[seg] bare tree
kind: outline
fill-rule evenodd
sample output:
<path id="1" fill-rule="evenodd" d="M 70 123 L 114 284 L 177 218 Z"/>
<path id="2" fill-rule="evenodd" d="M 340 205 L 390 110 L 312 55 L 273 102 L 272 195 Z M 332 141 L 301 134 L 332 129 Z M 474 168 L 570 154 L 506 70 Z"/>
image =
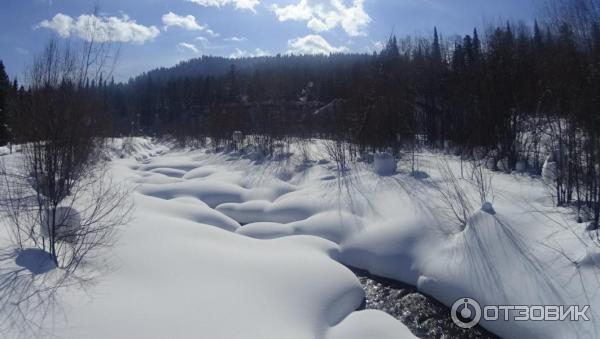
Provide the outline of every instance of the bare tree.
<path id="1" fill-rule="evenodd" d="M 482 206 L 487 203 L 492 203 L 494 198 L 494 194 L 492 182 L 493 177 L 491 173 L 485 167 L 482 161 L 474 160 L 470 161 L 471 169 L 471 174 L 472 180 L 471 182 L 476 189 L 479 195 L 480 202 Z"/>
<path id="2" fill-rule="evenodd" d="M 97 272 L 81 268 L 103 249 L 113 244 L 116 227 L 127 223 L 132 207 L 127 187 L 113 181 L 104 156 L 104 144 L 101 119 L 103 112 L 97 98 L 86 89 L 85 82 L 97 81 L 110 71 L 109 60 L 117 54 L 105 42 L 111 40 L 97 34 L 91 22 L 89 34 L 80 46 L 68 41 L 61 43 L 55 39 L 51 39 L 41 54 L 35 57 L 28 71 L 29 88 L 19 114 L 15 116 L 13 123 L 16 140 L 22 144 L 22 152 L 12 163 L 0 163 L 1 193 L 0 201 L 5 222 L 9 229 L 12 242 L 0 255 L 0 302 L 2 306 L 0 324 L 19 332 L 19 337 L 30 335 L 32 329 L 43 330 L 42 323 L 52 312 L 58 291 L 73 284 L 82 285 L 90 282 Z"/>
<path id="3" fill-rule="evenodd" d="M 332 161 L 336 164 L 339 177 L 344 176 L 349 169 L 348 164 L 348 155 L 347 148 L 348 150 L 348 145 L 345 141 L 337 139 L 339 140 L 325 140 L 323 143 L 325 152 Z"/>
<path id="4" fill-rule="evenodd" d="M 461 231 L 465 229 L 472 214 L 475 210 L 472 201 L 469 196 L 467 191 L 461 184 L 461 179 L 456 176 L 449 163 L 447 160 L 441 160 L 438 165 L 438 169 L 440 173 L 441 179 L 438 184 L 434 186 L 441 198 L 442 204 L 441 209 L 446 213 L 441 213 L 449 220 L 445 220 L 455 225 Z"/>

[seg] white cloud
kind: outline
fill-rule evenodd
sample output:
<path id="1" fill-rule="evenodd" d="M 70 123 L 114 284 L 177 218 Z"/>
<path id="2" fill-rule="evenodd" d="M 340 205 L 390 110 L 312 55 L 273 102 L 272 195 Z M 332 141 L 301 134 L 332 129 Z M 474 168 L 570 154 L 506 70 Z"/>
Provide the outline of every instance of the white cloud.
<path id="1" fill-rule="evenodd" d="M 371 44 L 372 45 L 368 45 L 364 48 L 367 53 L 380 52 L 385 48 L 385 42 L 380 40 L 376 41 L 372 41 Z"/>
<path id="2" fill-rule="evenodd" d="M 220 36 L 206 25 L 199 24 L 196 19 L 193 15 L 181 16 L 171 12 L 167 13 L 162 16 L 162 21 L 164 25 L 163 29 L 166 31 L 169 27 L 180 27 L 186 30 L 193 31 L 201 31 L 205 34 L 211 37 L 216 37 Z"/>
<path id="3" fill-rule="evenodd" d="M 342 0 L 300 0 L 299 3 L 281 7 L 275 4 L 270 7 L 281 22 L 290 20 L 293 21 L 303 21 L 307 22 L 307 27 L 314 31 L 319 32 L 329 31 L 339 25 L 350 37 L 366 35 L 365 29 L 371 21 L 370 16 L 364 11 L 364 0 L 352 0 L 352 5 L 346 6 Z"/>
<path id="4" fill-rule="evenodd" d="M 166 30 L 172 26 L 180 27 L 186 30 L 203 30 L 207 28 L 206 26 L 198 24 L 195 17 L 192 15 L 180 16 L 172 12 L 167 13 L 162 16 L 162 21 L 164 25 L 164 30 Z"/>
<path id="5" fill-rule="evenodd" d="M 98 42 L 105 42 L 109 41 L 143 43 L 148 40 L 154 39 L 161 32 L 154 26 L 145 26 L 137 23 L 126 15 L 119 17 L 109 17 L 83 14 L 76 18 L 71 17 L 62 13 L 58 13 L 50 20 L 44 20 L 33 28 L 46 28 L 54 31 L 64 38 L 74 35 L 79 37 L 88 41 L 94 40 Z"/>
<path id="6" fill-rule="evenodd" d="M 208 28 L 205 28 L 203 31 L 205 34 L 211 37 L 218 37 L 219 35 L 219 34 Z"/>
<path id="7" fill-rule="evenodd" d="M 183 51 L 190 51 L 194 53 L 198 53 L 200 52 L 197 47 L 193 44 L 182 42 L 177 45 L 178 50 Z"/>
<path id="8" fill-rule="evenodd" d="M 233 36 L 235 37 L 226 38 L 225 41 L 236 42 L 242 42 L 247 41 L 247 38 L 243 37 L 237 37 Z"/>
<path id="9" fill-rule="evenodd" d="M 199 36 L 195 38 L 196 44 L 200 46 L 203 50 L 204 49 L 211 47 L 211 44 L 208 38 L 201 36 Z"/>
<path id="10" fill-rule="evenodd" d="M 288 41 L 288 49 L 287 53 L 300 54 L 326 54 L 346 52 L 349 50 L 346 46 L 335 47 L 328 43 L 322 36 L 318 35 L 311 34 L 306 36 L 293 39 Z"/>
<path id="11" fill-rule="evenodd" d="M 73 25 L 73 18 L 67 15 L 61 13 L 57 13 L 51 21 L 45 20 L 39 23 L 37 27 L 47 28 L 53 30 L 57 33 L 62 37 L 66 37 L 70 36 Z"/>
<path id="12" fill-rule="evenodd" d="M 260 0 L 186 0 L 192 2 L 205 7 L 216 7 L 220 8 L 229 5 L 234 5 L 236 9 L 245 10 L 249 10 L 253 12 L 257 12 L 256 11 L 255 7 L 260 4 Z"/>
<path id="13" fill-rule="evenodd" d="M 255 57 L 268 56 L 272 54 L 269 51 L 263 50 L 259 48 L 256 48 L 253 52 L 239 49 L 240 48 L 236 48 L 234 52 L 230 54 L 230 58 L 236 58 L 251 57 Z"/>

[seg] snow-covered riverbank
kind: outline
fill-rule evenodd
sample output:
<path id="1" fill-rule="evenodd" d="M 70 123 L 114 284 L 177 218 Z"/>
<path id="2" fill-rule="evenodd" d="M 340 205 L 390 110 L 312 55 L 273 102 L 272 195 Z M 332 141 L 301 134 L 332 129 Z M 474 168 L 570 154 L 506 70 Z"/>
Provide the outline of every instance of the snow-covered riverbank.
<path id="1" fill-rule="evenodd" d="M 297 155 L 257 161 L 237 152 L 213 153 L 203 149 L 170 151 L 145 141 L 112 162 L 115 177 L 136 183 L 134 220 L 120 231 L 120 240 L 104 260 L 114 269 L 86 294 L 76 290 L 63 294 L 65 320 L 55 319 L 54 334 L 70 338 L 166 338 L 412 338 L 408 328 L 388 314 L 375 310 L 357 311 L 366 296 L 359 280 L 343 263 L 415 286 L 448 306 L 461 297 L 470 297 L 484 304 L 598 304 L 594 246 L 584 247 L 576 236 L 586 239 L 585 231 L 563 210 L 553 208 L 546 188 L 539 180 L 519 174 L 495 174 L 495 215 L 476 210 L 464 231 L 456 230 L 443 223 L 444 207 L 433 186 L 440 183 L 437 161 L 445 155 L 419 154 L 419 178 L 408 176 L 406 164 L 400 163 L 399 172 L 385 177 L 374 173 L 367 163 L 353 167 L 341 180 L 318 144 L 313 145 L 310 162 Z M 562 338 L 570 336 L 596 337 L 594 322 L 571 323 L 511 322 L 498 321 L 481 324 L 502 337 L 537 337 Z M 459 161 L 448 157 L 449 164 L 458 172 Z M 573 257 L 579 265 L 566 260 Z"/>

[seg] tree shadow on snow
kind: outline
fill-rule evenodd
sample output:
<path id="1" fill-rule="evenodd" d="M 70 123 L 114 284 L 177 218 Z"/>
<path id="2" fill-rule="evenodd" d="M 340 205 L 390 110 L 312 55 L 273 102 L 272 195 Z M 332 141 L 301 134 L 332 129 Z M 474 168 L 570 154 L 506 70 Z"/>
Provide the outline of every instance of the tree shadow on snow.
<path id="1" fill-rule="evenodd" d="M 464 249 L 464 253 L 462 269 L 467 273 L 473 274 L 476 278 L 471 280 L 472 291 L 479 291 L 480 296 L 492 295 L 491 303 L 513 305 L 528 304 L 518 297 L 525 295 L 541 305 L 570 305 L 569 301 L 563 298 L 566 292 L 557 279 L 557 272 L 549 265 L 544 263 L 535 253 L 535 247 L 541 244 L 528 241 L 519 231 L 500 216 L 477 212 L 484 216 L 483 221 L 479 218 L 472 219 L 467 228 L 460 235 L 462 241 L 457 244 Z M 581 333 L 582 329 L 573 322 L 569 322 L 570 333 Z M 516 286 L 506 284 L 505 280 L 515 282 L 514 275 L 520 275 L 518 291 L 514 290 Z M 509 271 L 499 269 L 502 267 L 512 267 Z"/>
<path id="2" fill-rule="evenodd" d="M 0 333 L 4 333 L 6 337 L 25 338 L 52 337 L 56 319 L 64 319 L 64 310 L 61 295 L 70 288 L 85 288 L 96 282 L 99 275 L 91 273 L 69 273 L 56 267 L 49 254 L 38 248 L 10 248 L 0 251 Z"/>

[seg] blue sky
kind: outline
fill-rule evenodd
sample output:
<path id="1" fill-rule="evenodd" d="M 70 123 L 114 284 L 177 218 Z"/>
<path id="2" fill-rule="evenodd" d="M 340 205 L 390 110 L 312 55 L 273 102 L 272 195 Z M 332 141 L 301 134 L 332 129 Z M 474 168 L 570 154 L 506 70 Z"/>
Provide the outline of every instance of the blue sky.
<path id="1" fill-rule="evenodd" d="M 22 77 L 22 72 L 32 56 L 39 51 L 50 36 L 57 35 L 62 38 L 87 39 L 86 23 L 93 22 L 101 28 L 104 39 L 121 43 L 121 56 L 114 75 L 117 79 L 122 80 L 159 66 L 171 66 L 178 62 L 205 54 L 235 57 L 283 53 L 324 53 L 342 51 L 363 52 L 376 50 L 392 31 L 400 36 L 411 34 L 431 34 L 434 25 L 446 36 L 470 33 L 475 26 L 480 27 L 487 22 L 498 22 L 509 19 L 531 23 L 536 15 L 540 0 L 276 0 L 0 0 L 0 57 L 4 62 L 10 75 Z M 99 6 L 98 16 L 90 16 L 95 5 Z"/>

